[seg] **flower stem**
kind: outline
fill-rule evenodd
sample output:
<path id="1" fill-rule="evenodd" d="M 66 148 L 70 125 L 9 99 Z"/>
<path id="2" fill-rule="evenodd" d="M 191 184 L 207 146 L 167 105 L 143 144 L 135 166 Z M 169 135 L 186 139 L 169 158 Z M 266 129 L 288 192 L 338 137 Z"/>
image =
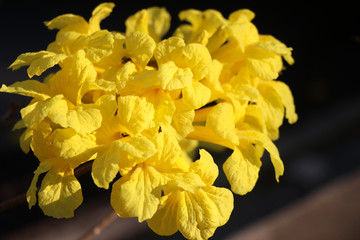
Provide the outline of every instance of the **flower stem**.
<path id="1" fill-rule="evenodd" d="M 80 236 L 79 240 L 90 240 L 97 236 L 98 235 L 115 220 L 117 219 L 117 215 L 115 211 L 112 211 L 111 214 L 108 215 L 97 224 L 94 226 L 87 232 L 81 237 Z"/>
<path id="2" fill-rule="evenodd" d="M 0 212 L 3 212 L 9 209 L 21 204 L 25 202 L 26 198 L 26 193 L 22 193 L 24 194 L 20 194 L 3 202 L 0 203 Z"/>

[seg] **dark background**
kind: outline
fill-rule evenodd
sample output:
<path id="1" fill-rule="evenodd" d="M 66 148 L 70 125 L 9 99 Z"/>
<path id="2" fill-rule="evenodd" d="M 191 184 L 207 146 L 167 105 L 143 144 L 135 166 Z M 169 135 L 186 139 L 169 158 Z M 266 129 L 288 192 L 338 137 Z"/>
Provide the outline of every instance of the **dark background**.
<path id="1" fill-rule="evenodd" d="M 217 229 L 212 239 L 223 239 L 230 234 L 242 229 L 308 195 L 330 182 L 359 170 L 360 160 L 358 150 L 360 146 L 360 97 L 359 93 L 360 45 L 360 9 L 357 4 L 338 1 L 317 6 L 310 4 L 289 2 L 285 5 L 276 4 L 271 1 L 267 4 L 251 1 L 221 1 L 201 3 L 178 1 L 150 1 L 146 3 L 137 1 L 115 1 L 116 5 L 111 15 L 101 23 L 102 28 L 111 30 L 124 31 L 124 22 L 127 17 L 139 10 L 152 6 L 164 6 L 172 15 L 172 27 L 170 33 L 179 23 L 177 16 L 179 11 L 191 8 L 202 10 L 213 8 L 219 10 L 225 18 L 233 11 L 243 8 L 247 8 L 255 12 L 256 16 L 253 21 L 261 34 L 271 34 L 293 49 L 294 65 L 288 67 L 279 78 L 290 86 L 294 96 L 299 119 L 296 124 L 290 125 L 285 122 L 280 131 L 280 139 L 276 142 L 285 165 L 285 172 L 278 185 L 274 178 L 274 171 L 266 154 L 258 182 L 253 191 L 244 196 L 235 196 L 235 207 L 229 222 L 224 226 Z M 0 82 L 7 84 L 27 79 L 26 67 L 14 72 L 7 69 L 20 53 L 44 50 L 54 39 L 57 31 L 49 31 L 42 23 L 64 13 L 74 13 L 89 19 L 91 12 L 101 1 L 0 1 Z M 14 123 L 19 117 L 19 111 L 29 100 L 24 97 L 2 93 L 0 97 L 0 152 L 0 202 L 26 192 L 38 163 L 33 154 L 26 155 L 19 149 L 18 138 L 21 132 L 11 130 Z M 31 224 L 42 221 L 50 221 L 54 224 L 65 224 L 65 220 L 55 220 L 45 217 L 36 205 L 30 212 L 24 202 L 0 214 L 1 233 L 19 232 Z M 79 211 L 83 214 L 87 213 L 90 206 L 86 201 L 96 201 L 98 205 L 109 205 L 110 191 L 97 189 L 91 181 L 91 176 L 87 173 L 78 178 L 83 188 L 84 202 Z M 149 230 L 142 229 L 133 239 L 160 239 Z M 221 174 L 216 184 L 227 186 Z M 163 239 L 177 239 L 181 235 L 177 234 Z M 225 158 L 215 154 L 214 158 Z M 44 232 L 49 231 L 44 224 Z M 100 220 L 95 218 L 94 223 Z M 55 235 L 57 230 L 52 229 Z"/>

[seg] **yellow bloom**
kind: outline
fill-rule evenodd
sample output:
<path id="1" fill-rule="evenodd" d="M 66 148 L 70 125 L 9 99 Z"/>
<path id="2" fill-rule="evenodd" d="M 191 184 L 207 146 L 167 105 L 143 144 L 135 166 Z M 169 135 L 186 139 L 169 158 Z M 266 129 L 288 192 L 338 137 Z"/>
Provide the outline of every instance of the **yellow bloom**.
<path id="1" fill-rule="evenodd" d="M 88 23 L 83 17 L 72 14 L 67 14 L 61 15 L 49 21 L 45 22 L 45 24 L 50 30 L 57 29 L 59 30 L 56 37 L 56 41 L 55 41 L 49 45 L 47 50 L 52 52 L 69 54 L 77 51 L 80 47 L 84 48 L 86 47 L 93 48 L 93 50 L 100 52 L 102 50 L 106 52 L 112 42 L 111 34 L 106 31 L 101 31 L 100 22 L 104 19 L 109 16 L 115 6 L 114 3 L 102 3 L 93 10 L 92 15 Z"/>
<path id="2" fill-rule="evenodd" d="M 112 34 L 105 30 L 101 31 L 100 28 L 100 22 L 110 14 L 115 5 L 112 3 L 103 3 L 94 9 L 92 16 L 89 21 L 89 23 L 81 16 L 70 14 L 65 14 L 57 17 L 45 23 L 45 24 L 50 30 L 55 29 L 59 29 L 55 42 L 51 43 L 46 51 L 33 52 L 21 54 L 9 68 L 15 70 L 21 67 L 29 65 L 29 67 L 27 71 L 30 78 L 36 75 L 38 76 L 48 69 L 60 63 L 70 55 L 75 53 L 79 50 L 83 49 L 90 60 L 94 62 L 97 62 L 104 57 L 110 54 L 112 50 L 113 40 Z"/>
<path id="3" fill-rule="evenodd" d="M 172 235 L 178 230 L 188 239 L 207 239 L 213 235 L 217 227 L 224 225 L 228 220 L 233 208 L 233 197 L 231 192 L 227 189 L 212 186 L 218 174 L 218 168 L 214 163 L 210 154 L 204 150 L 200 150 L 200 159 L 193 163 L 190 167 L 188 172 L 183 174 L 178 174 L 168 175 L 171 180 L 164 187 L 164 195 L 160 200 L 159 208 L 151 219 L 147 220 L 149 227 L 155 232 L 161 235 Z"/>
<path id="4" fill-rule="evenodd" d="M 154 56 L 159 66 L 159 79 L 162 83 L 163 88 L 170 90 L 184 87 L 191 83 L 191 80 L 182 81 L 178 84 L 176 83 L 182 79 L 192 79 L 197 82 L 206 76 L 210 69 L 209 67 L 211 63 L 211 57 L 207 49 L 203 45 L 194 43 L 186 45 L 182 39 L 175 37 L 171 37 L 171 38 L 164 40 L 158 44 L 154 52 Z M 163 76 L 161 72 L 161 68 L 162 64 L 165 64 L 164 71 L 169 70 L 169 73 Z"/>
<path id="5" fill-rule="evenodd" d="M 94 161 L 92 171 L 92 176 L 94 181 L 99 187 L 108 188 L 110 183 L 115 177 L 120 168 L 131 168 L 143 159 L 151 157 L 156 151 L 155 145 L 153 144 L 152 140 L 143 135 L 143 131 L 149 129 L 152 123 L 154 112 L 152 105 L 145 100 L 136 96 L 129 96 L 119 97 L 116 102 L 114 95 L 104 95 L 97 102 L 101 110 L 102 116 L 102 124 L 95 134 L 99 146 L 96 159 Z"/>
<path id="6" fill-rule="evenodd" d="M 169 13 L 167 12 L 165 8 L 151 7 L 152 8 L 144 9 L 127 18 L 125 22 L 126 28 L 126 36 L 133 32 L 138 31 L 149 34 L 155 41 L 155 42 L 159 42 L 164 35 L 166 34 L 170 27 L 170 23 L 171 17 Z"/>
<path id="7" fill-rule="evenodd" d="M 111 205 L 120 217 L 137 217 L 140 222 L 146 221 L 151 229 L 160 235 L 172 235 L 179 230 L 186 239 L 209 239 L 216 229 L 227 222 L 233 209 L 233 193 L 244 195 L 252 190 L 257 181 L 262 157 L 265 150 L 270 154 L 277 182 L 284 171 L 284 166 L 273 140 L 277 139 L 284 117 L 292 124 L 297 120 L 293 96 L 288 86 L 276 78 L 283 69 L 283 58 L 290 66 L 294 61 L 291 55 L 292 49 L 270 35 L 261 35 L 252 21 L 256 14 L 246 8 L 232 12 L 226 20 L 219 11 L 211 9 L 203 11 L 192 9 L 180 11 L 179 19 L 187 22 L 176 28 L 174 34 L 168 38 L 163 39 L 170 27 L 170 15 L 164 8 L 156 7 L 141 10 L 126 19 L 124 33 L 101 29 L 100 24 L 112 11 L 115 5 L 111 3 L 102 3 L 93 10 L 89 22 L 79 15 L 65 14 L 44 23 L 48 28 L 58 30 L 55 41 L 49 44 L 46 50 L 21 54 L 10 66 L 13 70 L 26 66 L 29 78 L 39 75 L 58 64 L 60 70 L 48 75 L 43 81 L 29 80 L 1 86 L 0 92 L 23 95 L 31 98 L 30 103 L 20 110 L 21 120 L 15 124 L 14 129 L 25 129 L 20 137 L 20 147 L 26 153 L 32 151 L 39 160 L 39 164 L 27 193 L 27 200 L 30 208 L 38 203 L 44 214 L 58 218 L 68 218 L 74 216 L 74 210 L 83 202 L 80 184 L 74 175 L 74 170 L 86 162 L 93 161 L 91 175 L 96 186 L 108 189 L 112 183 Z M 221 167 L 231 186 L 231 190 L 214 186 L 219 170 L 211 155 L 204 149 L 200 149 L 200 159 L 193 161 L 198 146 L 229 148 L 234 151 Z M 39 175 L 44 175 L 38 190 Z"/>
<path id="8" fill-rule="evenodd" d="M 225 162 L 223 167 L 226 175 L 231 185 L 232 190 L 238 194 L 245 194 L 250 191 L 254 187 L 258 177 L 258 173 L 261 165 L 262 148 L 266 149 L 269 153 L 274 167 L 276 180 L 279 181 L 279 176 L 283 175 L 284 167 L 276 147 L 266 135 L 253 129 L 251 125 L 246 128 L 240 128 L 244 126 L 242 122 L 245 115 L 245 110 L 242 117 L 237 119 L 241 122 L 236 121 L 236 112 L 232 104 L 227 102 L 217 104 L 208 114 L 206 121 L 206 127 L 199 126 L 195 126 L 195 131 L 189 134 L 188 138 L 219 144 L 234 150 L 233 154 Z"/>
<path id="9" fill-rule="evenodd" d="M 120 169 L 122 176 L 119 180 L 114 183 L 111 196 L 111 204 L 119 216 L 124 217 L 138 217 L 140 222 L 152 217 L 157 210 L 161 195 L 161 188 L 170 179 L 163 173 L 171 172 L 179 156 L 181 151 L 178 143 L 171 128 L 164 128 L 158 135 L 156 138 L 156 152 L 154 155 L 147 158 L 134 159 L 134 162 L 138 164 L 128 171 L 125 169 Z"/>
<path id="10" fill-rule="evenodd" d="M 31 143 L 31 147 L 35 155 L 40 160 L 40 165 L 34 173 L 34 177 L 27 193 L 27 199 L 30 208 L 36 203 L 38 194 L 39 207 L 43 210 L 44 214 L 58 218 L 68 218 L 73 217 L 74 211 L 82 202 L 82 198 L 81 187 L 74 175 L 74 169 L 83 163 L 89 160 L 93 157 L 94 153 L 95 142 L 94 137 L 88 134 L 78 134 L 72 129 L 54 129 L 48 122 L 44 121 L 32 128 L 33 132 Z M 46 173 L 37 194 L 37 182 L 40 174 Z"/>
<path id="11" fill-rule="evenodd" d="M 99 108 L 94 104 L 84 104 L 82 100 L 85 94 L 91 90 L 100 89 L 102 88 L 95 83 L 96 73 L 93 66 L 89 60 L 85 58 L 85 52 L 79 51 L 65 61 L 62 69 L 53 76 L 45 83 L 37 82 L 32 80 L 16 83 L 8 87 L 3 85 L 0 90 L 2 92 L 16 93 L 34 98 L 29 105 L 21 110 L 22 119 L 25 127 L 31 128 L 48 117 L 54 123 L 58 124 L 65 128 L 70 127 L 81 133 L 89 133 L 100 127 L 101 121 L 101 116 Z"/>

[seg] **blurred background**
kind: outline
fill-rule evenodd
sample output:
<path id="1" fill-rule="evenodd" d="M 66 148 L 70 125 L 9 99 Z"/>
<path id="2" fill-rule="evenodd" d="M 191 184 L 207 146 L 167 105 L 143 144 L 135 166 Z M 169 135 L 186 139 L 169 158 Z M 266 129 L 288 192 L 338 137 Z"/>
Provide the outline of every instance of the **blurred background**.
<path id="1" fill-rule="evenodd" d="M 284 124 L 280 130 L 280 138 L 276 142 L 285 165 L 285 174 L 280 179 L 280 183 L 275 183 L 273 167 L 265 154 L 258 182 L 253 191 L 244 196 L 235 196 L 235 206 L 229 222 L 224 226 L 217 229 L 212 239 L 346 239 L 360 239 L 360 96 L 359 92 L 360 46 L 360 7 L 357 3 L 348 4 L 344 0 L 317 6 L 290 2 L 286 5 L 278 5 L 270 1 L 264 4 L 257 1 L 217 1 L 204 3 L 180 1 L 145 1 L 114 1 L 116 6 L 112 14 L 102 22 L 102 28 L 111 30 L 124 31 L 124 22 L 127 17 L 141 9 L 153 6 L 165 6 L 172 16 L 172 30 L 179 25 L 177 14 L 182 10 L 192 8 L 203 10 L 211 8 L 219 10 L 225 18 L 236 9 L 247 8 L 255 12 L 256 16 L 253 21 L 261 34 L 271 34 L 293 49 L 295 64 L 283 72 L 279 79 L 289 85 L 293 93 L 299 120 L 295 125 Z M 30 210 L 21 200 L 29 185 L 39 161 L 31 154 L 25 155 L 20 149 L 18 141 L 21 132 L 11 130 L 14 123 L 20 118 L 19 111 L 30 99 L 23 97 L 1 93 L 0 98 L 0 203 L 10 199 L 20 199 L 19 204 L 0 213 L 0 239 L 77 239 L 111 213 L 110 191 L 99 189 L 93 184 L 89 172 L 78 177 L 83 189 L 84 202 L 75 213 L 75 217 L 68 220 L 58 220 L 44 216 L 37 205 Z M 43 22 L 65 13 L 74 13 L 89 19 L 91 12 L 101 1 L 34 1 L 0 0 L 0 84 L 8 84 L 27 79 L 26 67 L 13 72 L 7 68 L 21 53 L 43 50 L 55 39 L 56 31 L 48 31 Z M 181 239 L 181 234 L 161 238 L 150 231 L 144 223 L 138 223 L 136 219 L 116 219 L 96 239 Z M 217 180 L 217 186 L 229 186 L 222 173 Z M 222 159 L 230 154 L 226 153 L 214 153 L 214 158 Z"/>

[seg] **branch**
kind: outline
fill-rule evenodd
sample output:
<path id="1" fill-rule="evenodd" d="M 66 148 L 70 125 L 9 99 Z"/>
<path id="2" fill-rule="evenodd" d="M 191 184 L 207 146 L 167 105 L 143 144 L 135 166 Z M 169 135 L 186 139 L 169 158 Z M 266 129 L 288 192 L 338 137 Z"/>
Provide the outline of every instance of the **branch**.
<path id="1" fill-rule="evenodd" d="M 112 212 L 97 224 L 94 226 L 87 232 L 81 237 L 80 236 L 79 240 L 90 240 L 97 236 L 98 235 L 107 227 L 118 218 L 116 212 L 112 211 Z"/>

